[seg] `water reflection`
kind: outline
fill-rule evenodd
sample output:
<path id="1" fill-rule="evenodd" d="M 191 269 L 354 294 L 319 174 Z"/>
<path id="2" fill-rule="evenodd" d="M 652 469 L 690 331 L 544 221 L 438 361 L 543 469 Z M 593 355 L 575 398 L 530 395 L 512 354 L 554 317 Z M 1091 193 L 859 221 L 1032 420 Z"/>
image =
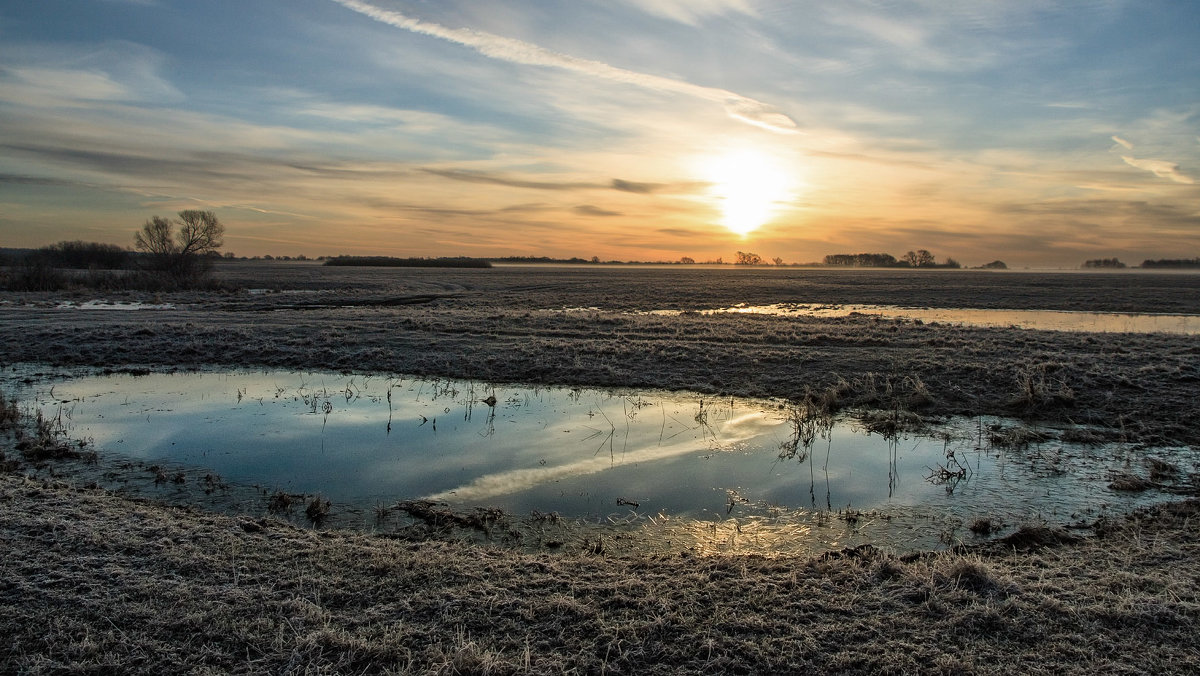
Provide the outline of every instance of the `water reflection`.
<path id="1" fill-rule="evenodd" d="M 1013 327 L 1038 330 L 1089 332 L 1165 333 L 1191 335 L 1200 334 L 1200 315 L 1030 310 L 949 308 L 924 308 L 857 304 L 833 305 L 783 303 L 757 306 L 742 305 L 697 311 L 701 314 L 745 313 L 785 316 L 841 317 L 860 315 L 956 325 L 987 327 Z M 676 310 L 655 310 L 647 314 L 679 315 L 683 312 Z"/>
<path id="2" fill-rule="evenodd" d="M 783 551 L 800 545 L 786 540 L 820 531 L 827 546 L 898 537 L 908 543 L 944 538 L 946 525 L 985 515 L 1014 525 L 1035 516 L 1071 521 L 1113 507 L 1128 508 L 1149 496 L 1110 490 L 1107 477 L 1131 463 L 1131 448 L 1073 443 L 1044 434 L 1022 448 L 999 449 L 985 440 L 984 425 L 1007 425 L 1005 421 L 959 420 L 930 435 L 878 434 L 795 403 L 708 397 L 686 393 L 506 386 L 451 380 L 349 376 L 319 372 L 238 372 L 87 376 L 21 384 L 11 373 L 6 386 L 65 421 L 73 438 L 92 438 L 99 451 L 147 463 L 198 468 L 227 482 L 298 495 L 322 494 L 344 513 L 368 514 L 373 507 L 417 499 L 448 503 L 452 508 L 496 507 L 514 514 L 552 514 L 599 523 L 638 524 L 658 529 L 659 537 L 702 551 L 731 547 Z M 1173 462 L 1195 462 L 1190 451 L 1180 450 Z"/>

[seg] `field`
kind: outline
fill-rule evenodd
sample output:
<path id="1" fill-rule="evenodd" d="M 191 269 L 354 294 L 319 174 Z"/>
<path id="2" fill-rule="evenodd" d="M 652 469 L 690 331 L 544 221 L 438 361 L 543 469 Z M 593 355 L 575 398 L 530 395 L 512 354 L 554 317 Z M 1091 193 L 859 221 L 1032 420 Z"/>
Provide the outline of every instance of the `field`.
<path id="1" fill-rule="evenodd" d="M 693 558 L 584 553 L 530 554 L 445 542 L 402 543 L 371 535 L 298 529 L 280 522 L 172 509 L 12 470 L 0 475 L 0 588 L 3 600 L 1 671 L 278 671 L 290 673 L 438 671 L 456 673 L 877 671 L 1006 672 L 1188 672 L 1200 657 L 1193 643 L 1200 614 L 1195 505 L 1191 501 L 1096 523 L 1085 537 L 1034 525 L 1009 542 L 897 560 L 866 548 L 819 559 Z M 135 311 L 61 309 L 59 303 L 96 300 L 88 293 L 0 295 L 0 365 L 37 362 L 48 372 L 79 366 L 113 369 L 187 369 L 213 366 L 268 367 L 459 377 L 481 381 L 685 389 L 707 393 L 817 400 L 838 410 L 900 409 L 928 419 L 951 415 L 1006 415 L 1041 423 L 1089 425 L 1098 438 L 1162 449 L 1200 444 L 1195 404 L 1200 374 L 1200 346 L 1193 335 L 1055 332 L 926 324 L 866 317 L 806 318 L 687 312 L 670 316 L 640 313 L 780 303 L 849 304 L 1200 314 L 1200 275 L 574 267 L 498 267 L 482 270 L 329 268 L 303 263 L 223 263 L 215 272 L 228 291 L 105 297 L 169 307 Z"/>

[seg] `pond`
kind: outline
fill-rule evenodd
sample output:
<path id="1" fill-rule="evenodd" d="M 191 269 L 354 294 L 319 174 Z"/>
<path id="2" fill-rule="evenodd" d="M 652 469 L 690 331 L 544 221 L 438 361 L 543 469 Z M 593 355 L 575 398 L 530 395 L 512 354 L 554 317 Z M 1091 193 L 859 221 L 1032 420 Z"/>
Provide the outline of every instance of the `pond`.
<path id="1" fill-rule="evenodd" d="M 1131 492 L 1109 488 L 1113 475 L 1146 474 L 1144 453 L 1127 445 L 1086 443 L 1088 435 L 1029 429 L 1014 421 L 978 418 L 950 420 L 923 434 L 874 434 L 860 421 L 805 418 L 788 402 L 711 397 L 694 393 L 500 385 L 455 380 L 347 375 L 324 372 L 258 371 L 29 376 L 19 369 L 6 374 L 4 387 L 62 423 L 71 438 L 90 440 L 107 463 L 101 484 L 183 502 L 237 502 L 237 510 L 261 513 L 269 495 L 321 496 L 330 502 L 334 524 L 383 529 L 412 522 L 379 519 L 402 500 L 428 500 L 458 511 L 487 506 L 515 515 L 555 515 L 565 521 L 652 532 L 655 542 L 696 549 L 775 552 L 820 549 L 870 541 L 898 549 L 925 548 L 970 535 L 966 526 L 979 517 L 1011 528 L 1038 518 L 1062 523 L 1089 519 L 1108 510 L 1125 510 L 1163 496 L 1158 490 Z M 1194 453 L 1172 448 L 1168 462 L 1194 470 Z"/>

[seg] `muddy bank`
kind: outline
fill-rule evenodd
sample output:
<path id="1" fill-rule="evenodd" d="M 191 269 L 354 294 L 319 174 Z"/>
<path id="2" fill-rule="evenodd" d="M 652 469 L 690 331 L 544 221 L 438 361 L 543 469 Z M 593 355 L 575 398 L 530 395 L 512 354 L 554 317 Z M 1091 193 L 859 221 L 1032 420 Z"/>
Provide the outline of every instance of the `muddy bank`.
<path id="1" fill-rule="evenodd" d="M 631 315 L 626 310 L 712 307 L 735 302 L 863 302 L 939 306 L 1063 308 L 1089 310 L 1198 311 L 1197 275 L 914 273 L 717 270 L 597 270 L 506 268 L 471 271 L 325 268 L 310 264 L 223 267 L 221 274 L 240 291 L 147 298 L 176 308 L 127 312 L 55 309 L 56 297 L 8 294 L 0 308 L 0 353 L 4 361 L 109 367 L 193 368 L 207 365 L 279 367 L 458 377 L 481 381 L 668 388 L 734 395 L 796 398 L 813 389 L 837 388 L 840 406 L 890 407 L 900 403 L 928 415 L 1018 415 L 1045 422 L 1084 423 L 1105 426 L 1111 438 L 1170 445 L 1200 443 L 1193 402 L 1200 375 L 1200 346 L 1189 336 L 1057 332 L 948 326 L 864 317 L 825 318 L 687 314 L 670 317 Z M 602 309 L 567 313 L 556 310 L 592 306 Z"/>
<path id="2" fill-rule="evenodd" d="M 4 673 L 101 672 L 370 673 L 678 673 L 891 672 L 1016 673 L 1188 672 L 1196 660 L 1193 638 L 1200 627 L 1200 553 L 1195 504 L 1187 503 L 1104 524 L 1097 537 L 1081 540 L 1036 530 L 987 551 L 948 553 L 898 560 L 864 549 L 813 559 L 607 557 L 592 555 L 533 555 L 440 542 L 413 544 L 351 533 L 305 531 L 277 521 L 228 517 L 134 502 L 108 494 L 0 475 L 0 667 Z"/>

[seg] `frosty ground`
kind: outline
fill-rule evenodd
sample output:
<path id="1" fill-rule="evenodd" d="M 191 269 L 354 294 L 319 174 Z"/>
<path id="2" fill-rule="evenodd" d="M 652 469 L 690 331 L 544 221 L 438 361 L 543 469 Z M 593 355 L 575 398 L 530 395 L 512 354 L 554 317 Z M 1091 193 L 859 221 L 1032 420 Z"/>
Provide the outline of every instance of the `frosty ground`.
<path id="1" fill-rule="evenodd" d="M 674 671 L 1187 672 L 1200 658 L 1193 642 L 1200 614 L 1195 507 L 1188 501 L 1131 518 L 1105 519 L 1084 540 L 1044 526 L 980 550 L 946 552 L 902 561 L 867 549 L 820 559 L 691 558 L 581 553 L 533 555 L 445 542 L 402 543 L 371 535 L 301 530 L 282 523 L 169 508 L 13 471 L 0 475 L 0 588 L 3 604 L 1 671 L 218 671 L 310 673 L 371 671 L 664 673 Z M 0 297 L 0 352 L 3 363 L 110 368 L 279 367 L 458 377 L 482 381 L 663 388 L 794 399 L 817 394 L 841 408 L 902 408 L 922 416 L 1003 414 L 1042 423 L 1085 424 L 1099 436 L 1163 448 L 1200 443 L 1195 406 L 1200 350 L 1195 336 L 1075 333 L 958 327 L 856 317 L 812 319 L 687 313 L 668 317 L 636 313 L 656 309 L 699 310 L 741 303 L 862 303 L 949 307 L 1200 313 L 1200 277 L 1195 275 L 566 267 L 501 267 L 485 270 L 324 268 L 309 263 L 232 263 L 216 270 L 228 291 L 107 297 L 173 307 L 130 311 L 59 309 L 63 300 L 93 301 L 95 294 L 6 294 Z"/>
<path id="2" fill-rule="evenodd" d="M 1200 275 L 793 270 L 789 269 L 636 269 L 597 267 L 515 267 L 480 270 L 327 268 L 318 265 L 233 263 L 217 270 L 233 291 L 123 298 L 175 306 L 167 310 L 119 311 L 58 309 L 62 295 L 9 294 L 10 304 L 0 305 L 0 351 L 5 361 L 108 367 L 194 368 L 207 365 L 283 367 L 458 377 L 479 381 L 666 388 L 735 395 L 794 398 L 836 386 L 843 406 L 892 406 L 895 398 L 927 415 L 1017 414 L 1044 421 L 1100 425 L 1111 436 L 1157 444 L 1200 443 L 1200 426 L 1194 422 L 1194 394 L 1200 379 L 1200 346 L 1193 335 L 1049 332 L 923 324 L 870 317 L 816 318 L 691 314 L 659 316 L 634 313 L 654 309 L 700 310 L 742 303 L 862 303 L 949 307 L 1200 313 Z M 95 295 L 81 290 L 75 301 L 93 300 Z"/>

